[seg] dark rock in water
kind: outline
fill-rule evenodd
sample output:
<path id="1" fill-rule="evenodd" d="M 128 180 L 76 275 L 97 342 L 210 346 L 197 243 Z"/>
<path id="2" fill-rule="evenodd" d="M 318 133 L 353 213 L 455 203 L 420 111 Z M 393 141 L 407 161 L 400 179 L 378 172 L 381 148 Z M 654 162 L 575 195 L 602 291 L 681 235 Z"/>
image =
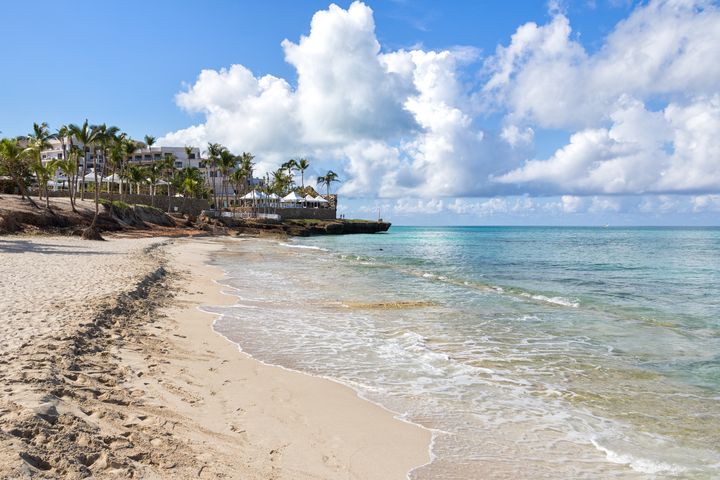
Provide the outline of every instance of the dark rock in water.
<path id="1" fill-rule="evenodd" d="M 333 235 L 338 234 L 342 234 L 344 231 L 344 224 L 342 223 L 329 223 L 329 224 L 325 226 L 325 233 Z"/>

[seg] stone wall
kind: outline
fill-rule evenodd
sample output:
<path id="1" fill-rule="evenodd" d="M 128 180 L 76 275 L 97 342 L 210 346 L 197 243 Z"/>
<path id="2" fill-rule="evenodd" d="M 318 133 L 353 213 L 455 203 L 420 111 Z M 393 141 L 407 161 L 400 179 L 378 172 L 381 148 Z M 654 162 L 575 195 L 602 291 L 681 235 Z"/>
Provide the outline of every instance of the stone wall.
<path id="1" fill-rule="evenodd" d="M 170 203 L 170 212 L 175 212 L 193 215 L 199 215 L 201 211 L 209 209 L 209 204 L 207 200 L 203 199 L 176 197 L 168 197 L 165 195 L 152 196 L 148 195 L 124 194 L 123 195 L 115 194 L 111 195 L 106 192 L 100 192 L 100 198 L 110 200 L 119 200 L 129 204 L 137 204 L 150 205 L 167 212 L 168 210 L 168 203 Z M 68 197 L 68 191 L 49 191 L 50 197 Z M 86 200 L 94 200 L 94 192 L 86 192 Z M 32 195 L 36 195 L 35 191 Z"/>

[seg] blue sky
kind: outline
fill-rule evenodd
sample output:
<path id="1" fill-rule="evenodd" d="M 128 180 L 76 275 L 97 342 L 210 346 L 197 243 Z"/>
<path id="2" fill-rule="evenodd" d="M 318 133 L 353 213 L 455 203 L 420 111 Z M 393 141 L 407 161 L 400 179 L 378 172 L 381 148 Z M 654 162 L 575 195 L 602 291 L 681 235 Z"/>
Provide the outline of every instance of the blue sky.
<path id="1" fill-rule="evenodd" d="M 720 116 L 717 58 L 706 46 L 718 39 L 718 5 L 705 1 L 645 2 L 612 1 L 538 2 L 493 2 L 369 1 L 364 3 L 303 1 L 247 2 L 216 1 L 38 2 L 3 2 L 3 17 L 19 19 L 0 30 L 0 52 L 14 67 L 0 82 L 0 130 L 4 136 L 28 133 L 33 121 L 46 121 L 52 126 L 85 120 L 115 124 L 136 138 L 151 133 L 169 143 L 221 142 L 238 151 L 249 150 L 258 156 L 258 169 L 272 169 L 290 156 L 307 155 L 313 165 L 310 178 L 331 168 L 341 173 L 340 193 L 348 216 L 382 216 L 407 224 L 717 224 L 720 210 L 719 146 L 710 133 Z"/>

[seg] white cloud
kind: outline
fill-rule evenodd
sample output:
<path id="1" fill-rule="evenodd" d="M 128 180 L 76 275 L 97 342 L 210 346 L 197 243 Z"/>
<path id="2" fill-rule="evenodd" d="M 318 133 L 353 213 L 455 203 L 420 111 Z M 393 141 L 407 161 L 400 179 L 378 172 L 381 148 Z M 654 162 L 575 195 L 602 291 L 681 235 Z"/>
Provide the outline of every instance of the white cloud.
<path id="1" fill-rule="evenodd" d="M 693 211 L 698 212 L 720 212 L 720 195 L 713 194 L 711 195 L 706 195 L 696 196 L 691 199 Z"/>
<path id="2" fill-rule="evenodd" d="M 496 54 L 485 62 L 490 76 L 484 90 L 496 104 L 507 110 L 513 122 L 525 120 L 543 127 L 556 128 L 579 128 L 595 125 L 603 119 L 621 96 L 630 95 L 643 101 L 661 95 L 686 99 L 716 91 L 720 70 L 714 45 L 720 44 L 720 12 L 711 2 L 703 0 L 656 0 L 636 8 L 628 18 L 617 25 L 597 52 L 591 54 L 573 37 L 569 19 L 563 13 L 555 12 L 551 22 L 541 26 L 531 22 L 518 28 L 509 45 L 498 47 Z"/>
<path id="3" fill-rule="evenodd" d="M 561 208 L 563 212 L 570 213 L 576 213 L 582 210 L 585 204 L 585 199 L 581 197 L 568 195 L 563 195 L 561 198 Z"/>
<path id="4" fill-rule="evenodd" d="M 299 154 L 310 158 L 315 171 L 329 167 L 341 173 L 340 194 L 353 197 L 432 198 L 481 196 L 485 199 L 396 204 L 399 213 L 416 207 L 480 215 L 544 209 L 567 213 L 623 211 L 624 204 L 604 195 L 687 193 L 697 195 L 720 192 L 720 68 L 714 46 L 720 44 L 720 13 L 712 3 L 700 0 L 659 0 L 640 5 L 606 37 L 598 49 L 590 53 L 582 46 L 557 2 L 551 9 L 552 19 L 545 25 L 528 23 L 518 28 L 508 43 L 485 61 L 486 84 L 479 90 L 462 80 L 471 76 L 478 49 L 462 46 L 441 51 L 413 50 L 383 51 L 376 37 L 372 10 L 361 2 L 353 2 L 347 10 L 334 5 L 313 15 L 308 36 L 282 42 L 286 60 L 297 71 L 297 85 L 271 75 L 257 77 L 241 64 L 218 70 L 202 70 L 194 84 L 176 96 L 177 105 L 189 112 L 204 114 L 204 122 L 166 135 L 159 143 L 203 145 L 210 141 L 223 143 L 234 150 L 254 152 L 260 174 Z M 570 141 L 548 157 L 520 161 L 544 135 L 544 129 L 559 129 L 570 134 Z M 552 202 L 519 197 L 509 201 L 494 195 L 525 193 L 556 196 Z M 477 126 L 499 112 L 498 133 Z"/>
<path id="5" fill-rule="evenodd" d="M 298 83 L 296 94 L 298 102 L 297 116 L 303 124 L 303 140 L 310 143 L 336 143 L 359 138 L 383 139 L 406 131 L 414 126 L 413 119 L 403 107 L 404 98 L 412 92 L 407 72 L 390 70 L 384 63 L 376 37 L 372 10 L 362 3 L 354 2 L 347 11 L 333 4 L 327 10 L 318 12 L 313 16 L 310 34 L 301 38 L 298 44 L 286 40 L 282 42 L 286 60 L 297 69 Z"/>
<path id="6" fill-rule="evenodd" d="M 186 111 L 204 113 L 205 123 L 165 135 L 158 143 L 187 143 L 203 145 L 210 141 L 223 143 L 233 150 L 251 150 L 260 162 L 258 169 L 261 173 L 298 154 L 306 154 L 341 171 L 345 180 L 339 189 L 342 194 L 354 196 L 399 196 L 432 194 L 441 196 L 477 192 L 487 184 L 488 170 L 499 166 L 484 159 L 482 152 L 494 148 L 492 142 L 484 142 L 484 133 L 473 126 L 472 104 L 468 90 L 457 78 L 457 69 L 477 59 L 477 50 L 468 46 L 442 51 L 404 50 L 382 53 L 375 34 L 372 10 L 361 2 L 355 2 L 346 10 L 334 5 L 313 15 L 309 34 L 296 43 L 286 40 L 282 43 L 286 59 L 298 72 L 297 88 L 293 89 L 287 81 L 271 76 L 257 78 L 241 64 L 220 71 L 204 70 L 188 90 L 177 95 L 176 103 Z"/>
<path id="7" fill-rule="evenodd" d="M 522 131 L 517 125 L 507 125 L 501 130 L 500 137 L 508 143 L 512 147 L 529 144 L 532 143 L 534 136 L 534 130 L 529 127 L 525 127 Z"/>
<path id="8" fill-rule="evenodd" d="M 716 135 L 720 128 L 720 96 L 716 95 L 711 98 L 700 98 L 686 105 L 671 103 L 661 112 L 648 111 L 639 101 L 624 97 L 619 100 L 615 111 L 610 114 L 613 123 L 610 128 L 584 129 L 572 135 L 569 144 L 559 149 L 548 160 L 529 160 L 523 166 L 496 178 L 501 183 L 530 183 L 539 185 L 538 189 L 588 194 L 595 193 L 627 193 L 631 194 L 677 192 L 716 191 L 720 188 L 720 136 Z"/>

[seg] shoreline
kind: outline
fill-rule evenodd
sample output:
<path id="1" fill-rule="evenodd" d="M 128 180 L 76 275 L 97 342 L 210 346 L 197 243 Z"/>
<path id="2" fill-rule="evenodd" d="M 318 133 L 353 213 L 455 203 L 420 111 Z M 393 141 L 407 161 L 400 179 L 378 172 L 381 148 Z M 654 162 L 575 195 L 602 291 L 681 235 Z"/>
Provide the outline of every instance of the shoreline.
<path id="1" fill-rule="evenodd" d="M 408 470 L 406 476 L 408 480 L 413 472 L 429 465 L 434 461 L 433 446 L 436 433 L 448 433 L 429 428 L 402 417 L 401 413 L 394 411 L 380 403 L 365 397 L 351 385 L 343 382 L 335 378 L 306 372 L 281 365 L 267 362 L 257 358 L 251 354 L 243 350 L 242 345 L 233 341 L 215 329 L 216 323 L 223 315 L 206 311 L 202 309 L 202 304 L 195 307 L 202 313 L 214 316 L 211 326 L 212 331 L 237 349 L 238 353 L 249 359 L 259 363 L 267 367 L 280 369 L 288 372 L 292 374 L 297 374 L 333 383 L 353 391 L 358 399 L 376 406 L 391 415 L 393 419 L 420 429 L 428 433 L 430 437 L 427 448 L 428 457 L 426 462 L 415 466 Z M 238 296 L 234 294 L 222 292 L 222 288 L 235 288 L 219 283 L 217 279 L 212 279 L 220 290 L 220 294 L 234 297 Z M 213 267 L 223 271 L 222 279 L 226 276 L 225 270 L 219 267 Z M 206 263 L 205 266 L 211 266 Z"/>
<path id="2" fill-rule="evenodd" d="M 212 328 L 218 315 L 202 311 L 200 307 L 232 303 L 233 296 L 222 292 L 222 268 L 206 264 L 212 252 L 222 250 L 224 242 L 238 240 L 218 238 L 129 238 L 119 234 L 104 242 L 85 242 L 70 237 L 0 237 L 0 265 L 10 266 L 4 303 L 0 298 L 0 312 L 7 314 L 4 329 L 15 332 L 0 345 L 0 352 L 7 358 L 0 373 L 0 460 L 0 477 L 7 478 L 107 478 L 269 478 L 407 478 L 410 471 L 430 461 L 431 432 L 398 418 L 339 382 L 261 363 Z M 10 302 L 13 292 L 47 281 L 53 284 L 42 303 L 31 296 Z M 79 288 L 85 292 L 85 302 L 70 302 L 61 318 L 54 308 Z M 24 262 L 30 262 L 35 276 L 26 280 Z M 69 261 L 71 269 L 57 266 Z M 80 255 L 92 256 L 87 262 Z"/>
<path id="3" fill-rule="evenodd" d="M 315 449 L 327 449 L 326 454 L 311 451 L 295 452 L 304 458 L 315 453 L 316 461 L 304 465 L 310 478 L 408 478 L 411 471 L 430 462 L 431 432 L 425 428 L 403 419 L 381 405 L 363 398 L 351 387 L 331 378 L 322 377 L 264 362 L 243 351 L 242 346 L 215 330 L 214 325 L 220 315 L 203 310 L 203 306 L 234 303 L 235 295 L 224 291 L 227 287 L 219 281 L 227 275 L 222 268 L 209 264 L 212 253 L 221 250 L 223 243 L 238 241 L 234 239 L 218 238 L 205 242 L 198 239 L 190 241 L 179 239 L 174 244 L 192 243 L 196 248 L 199 244 L 213 245 L 192 260 L 191 268 L 195 274 L 200 268 L 206 271 L 204 285 L 215 292 L 204 295 L 205 300 L 196 299 L 195 308 L 206 328 L 207 333 L 226 345 L 235 357 L 240 357 L 235 366 L 243 369 L 242 363 L 249 363 L 251 367 L 259 370 L 258 377 L 262 374 L 268 375 L 265 380 L 258 379 L 264 390 L 278 388 L 277 381 L 283 388 L 290 384 L 289 393 L 303 397 L 293 409 L 295 414 L 308 415 L 301 423 L 314 429 L 321 425 L 325 435 L 336 439 L 333 445 L 322 445 L 326 439 L 313 438 Z M 353 458 L 352 466 L 338 463 L 329 469 L 325 457 L 338 459 L 359 449 L 363 450 L 362 459 Z M 295 435 L 308 436 L 292 427 L 287 431 L 283 425 L 284 436 Z M 293 478 L 302 478 L 303 472 L 294 468 L 292 460 L 286 468 L 293 471 Z M 190 260 L 181 255 L 174 257 L 177 263 Z M 264 385 L 266 379 L 275 385 Z"/>

